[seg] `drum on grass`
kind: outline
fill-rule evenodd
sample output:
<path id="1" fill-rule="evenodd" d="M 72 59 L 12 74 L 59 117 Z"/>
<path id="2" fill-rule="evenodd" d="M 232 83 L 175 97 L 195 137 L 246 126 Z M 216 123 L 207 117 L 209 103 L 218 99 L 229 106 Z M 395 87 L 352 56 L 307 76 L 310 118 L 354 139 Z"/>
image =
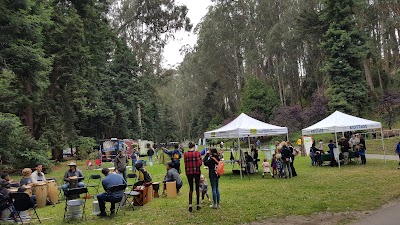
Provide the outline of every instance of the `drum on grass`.
<path id="1" fill-rule="evenodd" d="M 58 203 L 58 191 L 57 182 L 56 184 L 55 180 L 51 180 L 47 182 L 47 196 L 52 204 L 54 204 Z"/>
<path id="2" fill-rule="evenodd" d="M 34 188 L 34 193 L 36 197 L 37 206 L 40 208 L 44 207 L 46 206 L 47 194 L 47 189 L 46 182 L 40 182 L 42 183 L 38 183 Z"/>
<path id="3" fill-rule="evenodd" d="M 152 184 L 154 192 L 154 197 L 157 198 L 159 197 L 159 193 L 158 192 L 159 188 L 159 184 L 161 183 L 157 182 L 153 182 Z"/>

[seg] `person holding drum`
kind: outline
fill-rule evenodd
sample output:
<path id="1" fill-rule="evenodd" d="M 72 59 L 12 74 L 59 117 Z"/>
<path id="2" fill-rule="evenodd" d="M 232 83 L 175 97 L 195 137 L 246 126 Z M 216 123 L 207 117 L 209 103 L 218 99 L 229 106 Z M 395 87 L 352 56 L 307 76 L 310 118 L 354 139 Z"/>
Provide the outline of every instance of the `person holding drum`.
<path id="1" fill-rule="evenodd" d="M 102 168 L 102 172 L 105 176 L 105 177 L 102 181 L 102 185 L 104 189 L 107 192 L 100 194 L 98 194 L 97 197 L 99 205 L 100 210 L 100 214 L 97 215 L 101 217 L 106 216 L 108 216 L 107 215 L 105 211 L 105 203 L 107 202 L 111 202 L 111 209 L 110 207 L 111 214 L 114 214 L 115 210 L 115 202 L 117 201 L 121 201 L 122 197 L 123 197 L 124 191 L 122 190 L 118 192 L 110 193 L 109 190 L 112 186 L 124 184 L 126 184 L 125 180 L 120 175 L 109 172 L 111 171 L 107 168 Z"/>
<path id="2" fill-rule="evenodd" d="M 35 168 L 36 170 L 31 174 L 31 178 L 33 182 L 45 182 L 46 180 L 44 173 L 42 172 L 43 168 L 42 164 L 41 163 L 37 163 Z"/>
<path id="3" fill-rule="evenodd" d="M 69 170 L 67 170 L 64 176 L 64 180 L 66 183 L 62 185 L 62 189 L 63 189 L 65 195 L 67 195 L 66 191 L 67 191 L 70 186 L 73 187 L 83 187 L 86 185 L 81 181 L 84 180 L 84 176 L 81 170 L 77 169 L 77 166 L 75 162 L 70 162 L 72 163 L 68 164 L 69 168 Z"/>

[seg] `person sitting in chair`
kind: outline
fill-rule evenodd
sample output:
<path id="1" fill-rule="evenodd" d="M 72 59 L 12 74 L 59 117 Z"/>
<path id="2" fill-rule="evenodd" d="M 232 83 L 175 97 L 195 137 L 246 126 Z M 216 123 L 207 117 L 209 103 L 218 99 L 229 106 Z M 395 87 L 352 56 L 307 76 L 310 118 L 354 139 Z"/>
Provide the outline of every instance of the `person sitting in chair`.
<path id="1" fill-rule="evenodd" d="M 180 188 L 181 188 L 183 184 L 178 172 L 175 168 L 173 168 L 172 162 L 170 162 L 166 165 L 167 173 L 163 181 L 164 184 L 163 189 L 163 194 L 165 193 L 166 187 L 166 182 L 171 182 L 176 181 L 176 189 L 178 193 Z"/>
<path id="2" fill-rule="evenodd" d="M 66 190 L 70 187 L 70 183 L 74 180 L 77 180 L 77 187 L 83 187 L 86 185 L 81 181 L 84 180 L 84 176 L 81 170 L 77 169 L 77 166 L 75 162 L 72 162 L 68 165 L 70 169 L 66 171 L 66 172 L 63 179 L 66 183 L 62 185 L 62 189 L 64 190 L 64 194 L 67 196 Z"/>
<path id="3" fill-rule="evenodd" d="M 105 211 L 105 203 L 107 202 L 111 202 L 111 209 L 110 207 L 111 214 L 115 214 L 115 202 L 121 201 L 122 197 L 123 197 L 124 191 L 122 190 L 117 192 L 111 193 L 109 191 L 111 187 L 117 185 L 126 184 L 126 183 L 123 177 L 117 174 L 111 173 L 109 169 L 108 168 L 104 168 L 103 167 L 102 172 L 105 176 L 105 177 L 102 181 L 102 185 L 104 189 L 107 192 L 97 195 L 100 210 L 100 214 L 97 215 L 99 216 L 105 216 L 107 215 Z"/>
<path id="4" fill-rule="evenodd" d="M 144 183 L 151 183 L 152 181 L 152 179 L 150 175 L 144 167 L 142 163 L 138 162 L 140 163 L 136 163 L 135 167 L 137 170 L 143 174 L 143 179 Z M 139 173 L 139 177 L 140 179 L 140 175 Z"/>
<path id="5" fill-rule="evenodd" d="M 246 163 L 246 168 L 249 173 L 254 173 L 254 172 L 252 168 L 255 168 L 251 166 L 255 165 L 254 164 L 254 159 L 247 153 L 249 152 L 245 152 L 244 154 Z"/>

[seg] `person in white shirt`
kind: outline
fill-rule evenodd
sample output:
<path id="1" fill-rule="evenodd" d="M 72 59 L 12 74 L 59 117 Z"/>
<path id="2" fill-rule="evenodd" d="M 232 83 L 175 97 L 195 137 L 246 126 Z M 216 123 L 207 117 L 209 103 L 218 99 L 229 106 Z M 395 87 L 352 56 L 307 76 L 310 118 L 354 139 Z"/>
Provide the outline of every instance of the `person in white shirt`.
<path id="1" fill-rule="evenodd" d="M 43 170 L 43 165 L 41 163 L 37 163 L 35 168 L 36 170 L 31 174 L 31 178 L 33 183 L 41 182 L 45 182 L 46 180 L 44 173 L 42 172 Z"/>

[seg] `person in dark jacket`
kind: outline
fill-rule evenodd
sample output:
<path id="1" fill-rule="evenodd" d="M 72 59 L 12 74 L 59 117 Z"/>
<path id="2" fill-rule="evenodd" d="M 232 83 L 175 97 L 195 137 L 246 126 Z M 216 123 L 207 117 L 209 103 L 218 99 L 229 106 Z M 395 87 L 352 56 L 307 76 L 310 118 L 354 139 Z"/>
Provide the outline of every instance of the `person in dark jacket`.
<path id="1" fill-rule="evenodd" d="M 343 154 L 344 164 L 348 164 L 349 160 L 349 152 L 350 146 L 348 141 L 347 138 L 343 137 L 339 140 L 341 140 L 340 144 L 341 148 L 342 156 Z"/>
<path id="2" fill-rule="evenodd" d="M 216 209 L 220 208 L 220 200 L 219 181 L 219 176 L 216 172 L 216 167 L 217 167 L 220 160 L 220 158 L 216 148 L 213 147 L 208 151 L 203 160 L 204 161 L 204 165 L 208 167 L 209 169 L 209 178 L 211 185 L 212 189 L 213 203 L 210 207 L 214 209 Z"/>
<path id="3" fill-rule="evenodd" d="M 283 169 L 284 167 L 285 178 L 291 178 L 292 176 L 292 171 L 290 166 L 291 156 L 292 156 L 291 151 L 287 145 L 287 143 L 285 142 L 281 142 L 282 150 L 281 148 L 282 159 Z"/>
<path id="4" fill-rule="evenodd" d="M 119 150 L 117 155 L 114 160 L 114 166 L 117 171 L 118 169 L 118 173 L 123 175 L 122 176 L 126 182 L 126 166 L 128 165 L 129 161 L 126 155 L 124 155 L 122 150 Z"/>
<path id="5" fill-rule="evenodd" d="M 138 171 L 143 174 L 143 179 L 144 183 L 151 183 L 152 181 L 152 179 L 150 175 L 147 170 L 146 170 L 141 162 L 138 163 L 137 162 L 135 166 Z M 139 176 L 140 178 L 140 175 Z"/>
<path id="6" fill-rule="evenodd" d="M 176 144 L 174 146 L 175 149 L 171 151 L 169 151 L 165 148 L 163 148 L 164 153 L 169 155 L 171 158 L 171 162 L 173 163 L 173 167 L 180 173 L 181 173 L 180 166 L 180 160 L 182 156 L 180 149 L 179 151 L 179 146 L 180 145 Z"/>
<path id="7" fill-rule="evenodd" d="M 148 160 L 148 161 L 152 163 L 153 162 L 153 158 L 154 152 L 153 148 L 150 146 L 147 152 Z"/>

